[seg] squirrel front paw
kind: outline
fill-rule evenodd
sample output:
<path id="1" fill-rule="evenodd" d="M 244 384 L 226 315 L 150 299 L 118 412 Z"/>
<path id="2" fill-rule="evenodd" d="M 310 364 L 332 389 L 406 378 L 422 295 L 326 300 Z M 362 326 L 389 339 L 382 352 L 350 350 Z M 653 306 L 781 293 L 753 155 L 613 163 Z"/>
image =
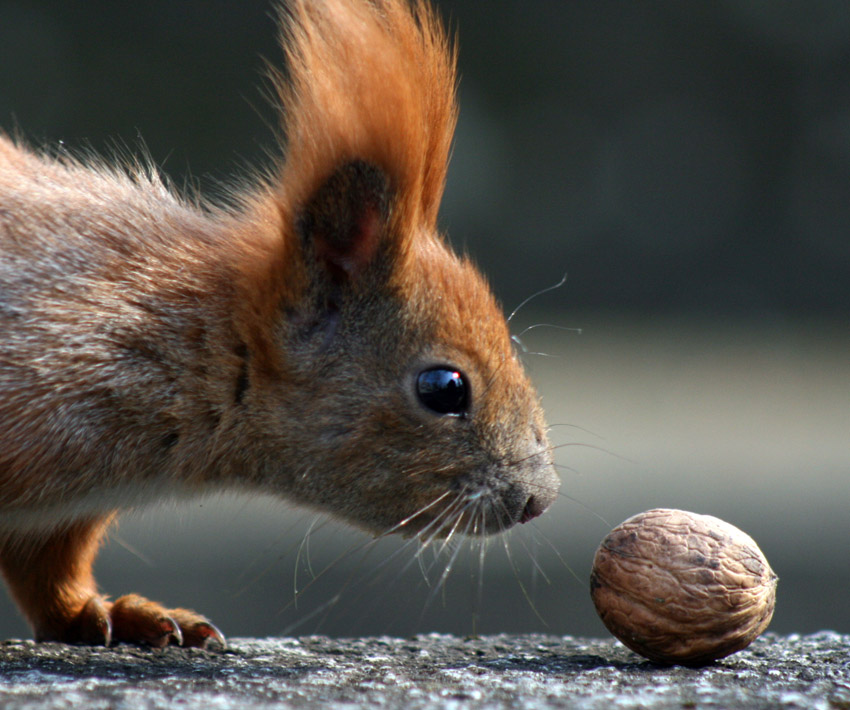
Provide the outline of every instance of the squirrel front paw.
<path id="1" fill-rule="evenodd" d="M 146 645 L 161 648 L 170 644 L 186 647 L 206 648 L 211 642 L 226 649 L 226 641 L 221 632 L 205 617 L 193 611 L 181 608 L 168 609 L 139 595 L 129 594 L 111 602 L 100 596 L 93 596 L 84 606 L 71 624 L 61 634 L 47 634 L 39 640 L 57 640 L 69 643 L 80 643 L 94 645 L 108 645 L 121 642 Z"/>

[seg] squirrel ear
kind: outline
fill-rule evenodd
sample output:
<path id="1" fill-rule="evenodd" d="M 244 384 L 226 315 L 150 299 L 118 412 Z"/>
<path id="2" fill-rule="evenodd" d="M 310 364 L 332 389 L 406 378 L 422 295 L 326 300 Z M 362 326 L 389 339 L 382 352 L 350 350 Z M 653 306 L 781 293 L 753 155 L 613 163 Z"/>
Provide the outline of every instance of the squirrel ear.
<path id="1" fill-rule="evenodd" d="M 388 181 L 384 173 L 374 166 L 362 161 L 353 161 L 338 168 L 315 192 L 302 211 L 298 223 L 298 229 L 308 253 L 312 252 L 334 281 L 339 283 L 358 276 L 372 261 L 377 251 L 387 223 L 389 208 L 389 194 Z"/>

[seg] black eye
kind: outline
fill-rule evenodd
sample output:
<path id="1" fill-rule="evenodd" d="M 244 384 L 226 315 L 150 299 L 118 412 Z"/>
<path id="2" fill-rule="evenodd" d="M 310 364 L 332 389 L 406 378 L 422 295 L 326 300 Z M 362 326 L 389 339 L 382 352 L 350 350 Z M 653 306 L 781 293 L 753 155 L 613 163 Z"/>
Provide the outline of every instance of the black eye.
<path id="1" fill-rule="evenodd" d="M 417 392 L 420 400 L 423 405 L 437 414 L 459 416 L 465 414 L 468 407 L 468 389 L 463 374 L 456 370 L 440 367 L 422 371 L 418 376 L 417 383 Z"/>

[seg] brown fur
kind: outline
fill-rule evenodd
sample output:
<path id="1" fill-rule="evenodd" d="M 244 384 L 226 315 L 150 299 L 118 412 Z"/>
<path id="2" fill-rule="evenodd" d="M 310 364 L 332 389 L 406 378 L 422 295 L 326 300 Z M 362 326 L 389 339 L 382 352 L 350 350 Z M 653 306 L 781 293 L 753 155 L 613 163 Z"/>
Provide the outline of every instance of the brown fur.
<path id="1" fill-rule="evenodd" d="M 200 645 L 221 635 L 204 618 L 185 610 L 169 610 L 130 594 L 112 603 L 98 595 L 90 569 L 100 540 L 115 511 L 171 497 L 231 490 L 269 492 L 334 514 L 369 529 L 435 535 L 457 528 L 474 533 L 496 532 L 541 513 L 555 497 L 557 486 L 538 402 L 512 350 L 506 323 L 485 282 L 468 260 L 455 257 L 435 229 L 456 115 L 454 52 L 428 5 L 397 0 L 294 0 L 283 17 L 289 79 L 278 81 L 287 157 L 265 181 L 233 198 L 239 209 L 192 204 L 176 196 L 147 167 L 120 170 L 35 153 L 0 136 L 0 406 L 0 569 L 38 638 L 107 643 L 115 640 Z M 416 375 L 432 365 L 461 370 L 472 394 L 465 416 L 438 416 L 416 399 Z"/>

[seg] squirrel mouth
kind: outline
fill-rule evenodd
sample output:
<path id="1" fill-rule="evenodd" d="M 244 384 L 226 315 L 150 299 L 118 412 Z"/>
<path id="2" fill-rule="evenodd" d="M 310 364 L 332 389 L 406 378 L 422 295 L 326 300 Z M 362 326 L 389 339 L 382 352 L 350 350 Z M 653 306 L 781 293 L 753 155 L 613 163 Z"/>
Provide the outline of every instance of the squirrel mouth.
<path id="1" fill-rule="evenodd" d="M 478 519 L 483 522 L 477 528 L 473 527 L 472 534 L 483 535 L 497 534 L 506 531 L 517 524 L 524 524 L 542 515 L 549 506 L 537 496 L 533 494 L 521 497 L 517 502 L 503 497 L 487 501 L 482 506 L 483 510 L 476 511 Z"/>
<path id="2" fill-rule="evenodd" d="M 547 502 L 543 501 L 537 496 L 531 495 L 526 502 L 518 522 L 524 524 L 540 516 L 548 509 L 549 505 Z"/>
<path id="3" fill-rule="evenodd" d="M 467 534 L 484 536 L 503 532 L 518 524 L 525 524 L 542 515 L 555 499 L 557 490 L 524 482 L 511 482 L 497 487 L 489 485 L 483 486 L 476 491 L 466 493 L 468 510 L 464 511 L 464 515 L 475 521 L 467 530 Z"/>
<path id="4" fill-rule="evenodd" d="M 395 530 L 407 536 L 417 535 L 422 538 L 433 539 L 447 538 L 460 534 L 471 537 L 481 537 L 503 533 L 518 524 L 524 524 L 542 515 L 552 502 L 542 495 L 519 490 L 513 486 L 500 493 L 489 489 L 473 491 L 462 491 L 446 502 L 448 493 L 439 499 L 442 505 L 431 504 L 428 510 L 423 509 L 396 526 Z"/>

